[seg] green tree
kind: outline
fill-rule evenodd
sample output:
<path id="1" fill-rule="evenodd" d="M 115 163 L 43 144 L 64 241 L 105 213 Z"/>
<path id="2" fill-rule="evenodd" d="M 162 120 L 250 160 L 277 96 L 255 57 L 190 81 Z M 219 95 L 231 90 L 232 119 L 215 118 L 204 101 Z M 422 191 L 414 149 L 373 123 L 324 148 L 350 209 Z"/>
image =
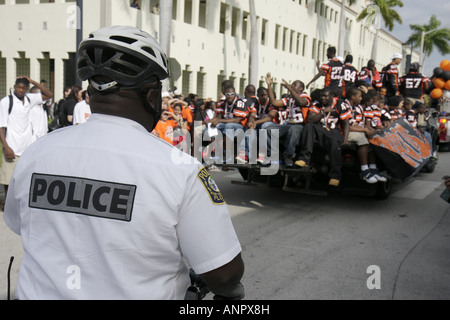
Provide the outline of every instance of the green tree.
<path id="1" fill-rule="evenodd" d="M 378 40 L 379 31 L 381 28 L 381 20 L 383 20 L 386 27 L 389 31 L 392 31 L 396 22 L 402 25 L 402 20 L 400 14 L 394 9 L 397 7 L 403 7 L 403 2 L 399 0 L 372 0 L 372 3 L 363 10 L 357 18 L 357 22 L 367 18 L 369 23 L 369 24 L 373 22 L 377 24 L 375 25 L 376 31 L 376 35 L 374 41 L 372 52 L 372 59 L 376 59 L 377 54 Z"/>
<path id="2" fill-rule="evenodd" d="M 425 59 L 433 53 L 435 48 L 440 54 L 445 55 L 450 53 L 450 28 L 439 28 L 441 25 L 441 23 L 434 14 L 430 19 L 429 23 L 424 25 L 410 25 L 410 27 L 413 32 L 409 38 L 407 42 L 412 44 L 416 48 L 420 48 L 421 46 L 422 35 L 425 31 L 423 53 L 423 61 L 419 62 L 423 65 L 425 64 Z"/>

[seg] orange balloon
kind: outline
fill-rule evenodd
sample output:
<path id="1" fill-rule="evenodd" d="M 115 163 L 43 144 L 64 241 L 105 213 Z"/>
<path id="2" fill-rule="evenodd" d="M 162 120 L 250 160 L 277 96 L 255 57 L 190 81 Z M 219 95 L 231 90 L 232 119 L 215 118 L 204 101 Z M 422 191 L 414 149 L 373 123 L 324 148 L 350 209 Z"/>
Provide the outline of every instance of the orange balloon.
<path id="1" fill-rule="evenodd" d="M 445 71 L 450 71 L 450 61 L 448 60 L 443 60 L 440 65 L 441 69 L 443 69 Z"/>
<path id="2" fill-rule="evenodd" d="M 446 84 L 445 81 L 441 78 L 437 78 L 433 80 L 433 83 L 435 87 L 440 89 L 444 88 L 445 84 Z"/>
<path id="3" fill-rule="evenodd" d="M 450 90 L 450 80 L 448 80 L 445 84 L 444 88 L 447 90 Z"/>
<path id="4" fill-rule="evenodd" d="M 443 94 L 443 90 L 439 88 L 435 88 L 437 89 L 432 90 L 431 94 L 432 98 L 437 99 L 441 98 Z"/>

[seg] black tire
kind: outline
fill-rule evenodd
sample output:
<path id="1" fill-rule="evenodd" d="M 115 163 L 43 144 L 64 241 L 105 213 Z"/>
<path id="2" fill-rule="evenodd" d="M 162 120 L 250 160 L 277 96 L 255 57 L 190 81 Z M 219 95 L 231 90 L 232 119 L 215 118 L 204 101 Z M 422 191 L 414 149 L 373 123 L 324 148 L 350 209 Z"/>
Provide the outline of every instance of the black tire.
<path id="1" fill-rule="evenodd" d="M 449 152 L 450 150 L 449 146 L 450 144 L 450 143 L 440 143 L 439 146 L 439 151 L 442 152 Z"/>
<path id="2" fill-rule="evenodd" d="M 377 192 L 375 197 L 379 200 L 387 200 L 389 197 L 391 193 L 392 187 L 392 180 L 390 179 L 389 178 L 387 182 L 379 182 Z"/>
<path id="3" fill-rule="evenodd" d="M 436 166 L 436 162 L 432 161 L 429 161 L 424 167 L 422 170 L 422 172 L 427 173 L 433 173 L 435 170 Z"/>

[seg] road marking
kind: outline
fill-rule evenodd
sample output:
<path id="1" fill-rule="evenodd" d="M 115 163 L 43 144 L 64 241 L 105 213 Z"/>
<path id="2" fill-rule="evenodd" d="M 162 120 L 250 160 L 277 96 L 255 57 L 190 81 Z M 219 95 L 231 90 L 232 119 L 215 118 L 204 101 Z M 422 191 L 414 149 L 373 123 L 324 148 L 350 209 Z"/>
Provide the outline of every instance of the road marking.
<path id="1" fill-rule="evenodd" d="M 412 199 L 421 200 L 425 199 L 433 192 L 443 183 L 439 182 L 425 181 L 416 180 L 411 183 L 404 188 L 400 190 L 393 194 L 393 197 Z"/>

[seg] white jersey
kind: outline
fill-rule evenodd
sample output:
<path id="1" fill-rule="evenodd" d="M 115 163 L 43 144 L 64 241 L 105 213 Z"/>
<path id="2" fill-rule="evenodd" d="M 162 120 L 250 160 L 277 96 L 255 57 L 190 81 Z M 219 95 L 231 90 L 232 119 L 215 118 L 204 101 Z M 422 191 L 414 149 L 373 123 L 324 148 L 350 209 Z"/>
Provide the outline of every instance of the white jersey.
<path id="1" fill-rule="evenodd" d="M 6 140 L 10 148 L 14 151 L 16 156 L 21 156 L 25 150 L 33 141 L 33 136 L 30 118 L 30 112 L 36 105 L 43 104 L 42 96 L 39 92 L 35 94 L 27 94 L 28 99 L 24 97 L 24 102 L 21 101 L 13 94 L 13 107 L 10 114 L 9 111 L 10 100 L 8 95 L 0 101 L 0 127 L 7 128 Z"/>
<path id="2" fill-rule="evenodd" d="M 73 125 L 77 125 L 81 124 L 86 123 L 91 115 L 91 110 L 89 104 L 84 100 L 81 101 L 75 105 L 73 113 Z"/>
<path id="3" fill-rule="evenodd" d="M 214 270 L 230 262 L 242 251 L 233 227 L 227 206 L 215 183 L 205 168 L 197 161 L 149 133 L 138 123 L 124 118 L 94 114 L 86 124 L 58 130 L 40 139 L 27 150 L 18 163 L 9 188 L 4 218 L 8 226 L 22 237 L 25 253 L 18 278 L 18 299 L 147 299 L 152 300 L 183 299 L 190 282 L 186 260 L 198 275 Z"/>

